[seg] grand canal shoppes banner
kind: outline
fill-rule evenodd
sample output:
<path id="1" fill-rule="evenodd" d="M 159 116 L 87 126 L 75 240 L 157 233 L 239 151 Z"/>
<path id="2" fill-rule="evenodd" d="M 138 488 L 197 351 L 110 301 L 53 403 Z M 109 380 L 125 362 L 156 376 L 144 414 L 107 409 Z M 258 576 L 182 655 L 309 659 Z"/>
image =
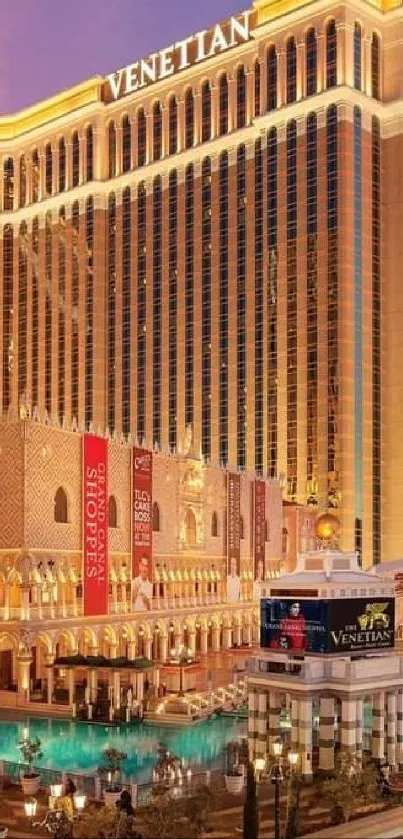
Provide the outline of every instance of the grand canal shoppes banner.
<path id="1" fill-rule="evenodd" d="M 84 615 L 87 616 L 107 614 L 108 610 L 108 445 L 107 440 L 91 435 L 83 435 L 83 549 L 84 556 L 83 583 Z"/>
<path id="2" fill-rule="evenodd" d="M 152 559 L 152 480 L 153 458 L 152 452 L 135 447 L 132 454 L 132 572 L 133 586 L 132 590 L 133 610 L 138 611 L 150 610 L 152 605 L 153 589 L 152 580 L 153 576 Z"/>

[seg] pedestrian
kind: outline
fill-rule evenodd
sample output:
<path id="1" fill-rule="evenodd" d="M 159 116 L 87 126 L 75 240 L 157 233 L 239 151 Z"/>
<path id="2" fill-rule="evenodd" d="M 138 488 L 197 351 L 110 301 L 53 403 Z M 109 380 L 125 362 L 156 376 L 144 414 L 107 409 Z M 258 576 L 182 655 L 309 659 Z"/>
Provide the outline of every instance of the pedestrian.
<path id="1" fill-rule="evenodd" d="M 128 816 L 134 816 L 134 809 L 132 805 L 131 793 L 127 790 L 123 790 L 116 804 L 117 809 L 121 812 L 126 814 Z"/>

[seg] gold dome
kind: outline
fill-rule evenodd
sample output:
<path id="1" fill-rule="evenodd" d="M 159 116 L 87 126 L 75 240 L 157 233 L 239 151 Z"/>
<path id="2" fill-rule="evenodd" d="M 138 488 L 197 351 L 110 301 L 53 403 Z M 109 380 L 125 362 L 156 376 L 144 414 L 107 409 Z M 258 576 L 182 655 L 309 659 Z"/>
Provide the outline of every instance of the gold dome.
<path id="1" fill-rule="evenodd" d="M 317 517 L 315 527 L 316 535 L 319 540 L 323 542 L 330 542 L 338 535 L 340 528 L 340 523 L 338 518 L 331 513 L 325 513 Z"/>

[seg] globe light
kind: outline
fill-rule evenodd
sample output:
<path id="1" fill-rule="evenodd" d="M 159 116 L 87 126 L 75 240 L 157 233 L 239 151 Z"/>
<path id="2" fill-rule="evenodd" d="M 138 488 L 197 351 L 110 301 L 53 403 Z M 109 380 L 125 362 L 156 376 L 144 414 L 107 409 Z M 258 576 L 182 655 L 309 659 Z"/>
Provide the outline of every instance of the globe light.
<path id="1" fill-rule="evenodd" d="M 34 797 L 29 800 L 24 802 L 24 806 L 25 814 L 27 817 L 32 819 L 36 814 L 37 806 L 37 801 Z"/>
<path id="2" fill-rule="evenodd" d="M 78 792 L 74 794 L 74 804 L 76 808 L 76 810 L 80 813 L 84 809 L 86 802 L 86 795 Z"/>
<path id="3" fill-rule="evenodd" d="M 283 745 L 281 740 L 276 740 L 273 744 L 273 753 L 276 758 L 280 758 L 282 754 L 283 749 Z"/>
<path id="4" fill-rule="evenodd" d="M 254 759 L 254 764 L 255 770 L 258 774 L 259 773 L 263 772 L 265 768 L 265 759 L 262 757 Z"/>
<path id="5" fill-rule="evenodd" d="M 288 755 L 288 760 L 292 768 L 295 768 L 298 763 L 299 759 L 299 754 L 296 752 L 290 752 Z"/>
<path id="6" fill-rule="evenodd" d="M 53 799 L 54 798 L 59 798 L 62 796 L 63 790 L 63 786 L 60 782 L 60 784 L 56 784 L 50 785 L 50 793 Z"/>

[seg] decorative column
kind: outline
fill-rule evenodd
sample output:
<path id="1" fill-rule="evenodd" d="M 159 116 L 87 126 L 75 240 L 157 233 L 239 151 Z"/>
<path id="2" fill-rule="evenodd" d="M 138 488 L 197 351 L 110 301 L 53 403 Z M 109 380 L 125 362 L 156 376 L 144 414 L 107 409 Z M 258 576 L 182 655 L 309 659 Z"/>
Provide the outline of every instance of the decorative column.
<path id="1" fill-rule="evenodd" d="M 160 660 L 164 663 L 168 658 L 168 636 L 166 635 L 162 635 L 160 639 Z"/>
<path id="2" fill-rule="evenodd" d="M 275 691 L 271 690 L 269 694 L 268 707 L 268 713 L 269 717 L 267 735 L 268 733 L 268 739 L 269 753 L 273 755 L 273 744 L 280 734 L 280 713 L 279 696 Z"/>
<path id="3" fill-rule="evenodd" d="M 397 694 L 397 757 L 397 761 L 400 771 L 403 766 L 403 691 L 399 690 Z"/>
<path id="4" fill-rule="evenodd" d="M 291 698 L 291 747 L 293 751 L 297 752 L 299 749 L 299 700 L 295 698 Z"/>
<path id="5" fill-rule="evenodd" d="M 356 743 L 357 759 L 361 765 L 362 762 L 363 740 L 363 729 L 364 707 L 364 703 L 361 697 L 356 702 Z"/>
<path id="6" fill-rule="evenodd" d="M 136 645 L 135 641 L 129 641 L 127 644 L 127 654 L 128 660 L 133 661 L 136 657 Z"/>
<path id="7" fill-rule="evenodd" d="M 201 627 L 201 653 L 203 654 L 207 654 L 208 650 L 208 631 L 206 627 Z"/>
<path id="8" fill-rule="evenodd" d="M 243 629 L 243 639 L 245 644 L 250 644 L 251 642 L 251 627 L 250 625 L 246 625 Z"/>
<path id="9" fill-rule="evenodd" d="M 136 686 L 136 694 L 138 702 L 142 702 L 144 697 L 144 676 L 143 672 L 139 672 L 137 675 Z"/>
<path id="10" fill-rule="evenodd" d="M 371 44 L 372 40 L 370 35 L 365 34 L 362 40 L 362 91 L 369 96 L 372 96 L 372 79 L 371 56 Z"/>
<path id="11" fill-rule="evenodd" d="M 277 107 L 280 107 L 286 103 L 286 64 L 285 49 L 279 49 L 277 53 Z"/>
<path id="12" fill-rule="evenodd" d="M 20 620 L 30 620 L 30 601 L 29 603 L 30 585 L 27 583 L 22 583 L 20 586 L 20 599 L 21 609 Z"/>
<path id="13" fill-rule="evenodd" d="M 242 631 L 240 626 L 236 626 L 233 631 L 233 643 L 239 645 L 237 646 L 241 646 L 242 640 Z"/>
<path id="14" fill-rule="evenodd" d="M 17 660 L 18 662 L 18 693 L 25 695 L 26 700 L 29 701 L 30 697 L 30 666 L 33 660 L 31 650 L 19 652 Z"/>
<path id="15" fill-rule="evenodd" d="M 121 703 L 120 700 L 120 670 L 113 670 L 113 703 L 115 711 L 119 711 Z"/>
<path id="16" fill-rule="evenodd" d="M 196 631 L 192 631 L 188 633 L 189 647 L 188 647 L 191 651 L 192 655 L 195 655 L 196 649 Z"/>
<path id="17" fill-rule="evenodd" d="M 312 778 L 312 698 L 305 698 L 300 700 L 299 705 L 299 742 L 301 757 L 301 770 L 304 777 L 309 780 Z"/>
<path id="18" fill-rule="evenodd" d="M 251 761 L 255 757 L 257 752 L 258 734 L 259 697 L 258 692 L 253 689 L 248 691 L 248 736 L 249 754 Z"/>
<path id="19" fill-rule="evenodd" d="M 75 668 L 69 668 L 67 672 L 68 688 L 69 700 L 69 705 L 73 705 L 75 696 Z"/>
<path id="20" fill-rule="evenodd" d="M 355 755 L 356 751 L 356 738 L 357 720 L 356 716 L 357 710 L 356 699 L 342 699 L 341 708 L 340 741 L 342 750 L 348 751 Z"/>
<path id="21" fill-rule="evenodd" d="M 54 654 L 45 654 L 45 660 L 47 671 L 47 702 L 50 706 L 52 704 L 52 700 L 54 689 L 54 670 L 53 666 L 55 658 Z"/>
<path id="22" fill-rule="evenodd" d="M 296 60 L 296 95 L 297 101 L 299 101 L 306 96 L 306 78 L 305 55 L 305 40 L 297 41 L 296 49 L 297 53 Z"/>
<path id="23" fill-rule="evenodd" d="M 146 639 L 145 642 L 145 657 L 151 660 L 152 658 L 152 639 Z"/>
<path id="24" fill-rule="evenodd" d="M 326 40 L 324 31 L 317 34 L 317 92 L 320 93 L 326 89 Z"/>
<path id="25" fill-rule="evenodd" d="M 335 711 L 335 703 L 333 697 L 321 697 L 320 701 L 319 740 L 319 769 L 326 770 L 330 770 L 334 768 L 334 733 Z"/>
<path id="26" fill-rule="evenodd" d="M 213 627 L 212 632 L 212 651 L 215 652 L 219 652 L 220 650 L 220 629 L 216 627 Z"/>
<path id="27" fill-rule="evenodd" d="M 266 756 L 267 750 L 267 702 L 268 696 L 266 691 L 260 691 L 258 695 L 257 731 L 256 752 L 256 756 Z"/>
<path id="28" fill-rule="evenodd" d="M 387 763 L 391 768 L 395 769 L 397 764 L 396 745 L 396 725 L 397 703 L 397 698 L 396 693 L 387 693 Z"/>
<path id="29" fill-rule="evenodd" d="M 375 694 L 373 698 L 372 719 L 372 757 L 379 762 L 384 760 L 385 756 L 385 744 L 384 740 L 385 728 L 385 694 L 382 690 L 382 692 Z"/>
<path id="30" fill-rule="evenodd" d="M 223 649 L 225 650 L 230 648 L 231 646 L 231 641 L 232 629 L 228 628 L 229 627 L 224 627 L 223 630 Z"/>
<path id="31" fill-rule="evenodd" d="M 89 698 L 90 704 L 96 704 L 97 700 L 98 688 L 98 672 L 94 669 L 90 669 L 88 675 Z"/>

